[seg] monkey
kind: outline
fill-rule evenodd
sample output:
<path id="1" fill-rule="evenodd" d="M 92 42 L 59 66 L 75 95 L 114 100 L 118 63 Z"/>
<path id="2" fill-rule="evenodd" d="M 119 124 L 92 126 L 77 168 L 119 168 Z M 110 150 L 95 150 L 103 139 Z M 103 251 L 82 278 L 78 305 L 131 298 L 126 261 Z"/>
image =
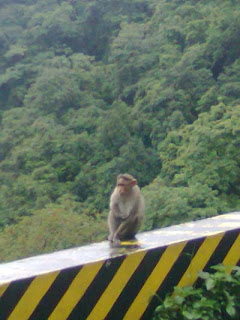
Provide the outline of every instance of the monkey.
<path id="1" fill-rule="evenodd" d="M 129 174 L 119 174 L 117 178 L 117 183 L 115 188 L 110 198 L 110 208 L 108 217 L 108 221 L 109 233 L 108 240 L 114 243 L 118 244 L 121 240 L 132 239 L 136 234 L 139 229 L 141 224 L 144 217 L 144 199 L 137 184 L 137 180 L 133 176 Z"/>

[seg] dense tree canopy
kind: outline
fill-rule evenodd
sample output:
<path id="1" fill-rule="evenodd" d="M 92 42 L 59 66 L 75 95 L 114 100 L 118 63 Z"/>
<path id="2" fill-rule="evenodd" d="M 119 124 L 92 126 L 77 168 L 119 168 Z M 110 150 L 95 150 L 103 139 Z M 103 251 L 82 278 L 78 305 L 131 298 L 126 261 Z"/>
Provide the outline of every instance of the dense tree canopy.
<path id="1" fill-rule="evenodd" d="M 106 220 L 109 196 L 119 172 L 128 172 L 137 177 L 146 200 L 146 218 L 142 229 L 147 230 L 180 222 L 198 219 L 240 209 L 240 3 L 234 0 L 181 1 L 177 0 L 106 0 L 80 1 L 54 0 L 40 1 L 34 0 L 0 1 L 0 221 L 0 259 L 7 260 L 52 251 L 106 238 L 107 233 Z"/>

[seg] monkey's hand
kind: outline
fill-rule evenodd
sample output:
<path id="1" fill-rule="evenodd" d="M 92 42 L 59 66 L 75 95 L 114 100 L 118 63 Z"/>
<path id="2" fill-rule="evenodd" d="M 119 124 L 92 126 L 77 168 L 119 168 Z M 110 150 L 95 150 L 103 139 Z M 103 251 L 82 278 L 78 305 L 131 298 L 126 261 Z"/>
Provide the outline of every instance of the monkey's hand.
<path id="1" fill-rule="evenodd" d="M 120 244 L 120 240 L 117 235 L 116 232 L 115 234 L 111 234 L 108 236 L 108 240 L 112 242 L 113 242 L 114 245 L 116 245 Z"/>
<path id="2" fill-rule="evenodd" d="M 115 234 L 112 241 L 114 244 L 115 245 L 119 245 L 121 242 L 117 235 Z"/>

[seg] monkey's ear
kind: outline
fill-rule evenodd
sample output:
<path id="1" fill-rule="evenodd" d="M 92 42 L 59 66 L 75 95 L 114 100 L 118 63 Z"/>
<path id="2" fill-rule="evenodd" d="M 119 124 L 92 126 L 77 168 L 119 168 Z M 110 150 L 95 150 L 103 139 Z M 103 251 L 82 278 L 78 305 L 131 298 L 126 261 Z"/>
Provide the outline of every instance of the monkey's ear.
<path id="1" fill-rule="evenodd" d="M 135 186 L 137 184 L 137 180 L 135 179 L 133 179 L 130 184 L 132 185 L 130 186 Z"/>

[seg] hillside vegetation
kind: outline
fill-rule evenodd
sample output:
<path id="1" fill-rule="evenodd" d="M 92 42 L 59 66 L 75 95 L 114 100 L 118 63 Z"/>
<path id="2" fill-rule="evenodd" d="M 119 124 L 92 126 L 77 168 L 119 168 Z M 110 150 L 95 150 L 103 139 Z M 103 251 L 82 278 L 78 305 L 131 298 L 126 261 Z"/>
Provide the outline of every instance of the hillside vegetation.
<path id="1" fill-rule="evenodd" d="M 146 200 L 146 218 L 143 231 L 186 221 L 195 220 L 240 209 L 240 3 L 236 0 L 77 0 L 32 0 L 6 1 L 0 0 L 0 226 L 0 260 L 9 260 L 70 247 L 105 239 L 107 234 L 106 220 L 109 196 L 118 173 L 127 172 L 137 177 Z"/>

